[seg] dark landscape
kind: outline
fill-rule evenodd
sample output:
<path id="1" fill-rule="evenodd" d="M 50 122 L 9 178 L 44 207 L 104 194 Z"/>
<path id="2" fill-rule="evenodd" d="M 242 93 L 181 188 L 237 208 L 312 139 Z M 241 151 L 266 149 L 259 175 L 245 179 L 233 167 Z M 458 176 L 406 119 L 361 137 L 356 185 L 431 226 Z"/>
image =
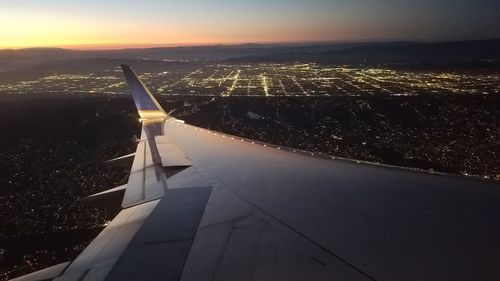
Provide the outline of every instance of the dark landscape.
<path id="1" fill-rule="evenodd" d="M 5 132 L 0 139 L 0 217 L 2 221 L 0 225 L 0 278 L 4 280 L 74 258 L 99 232 L 105 223 L 115 217 L 112 212 L 90 208 L 82 202 L 82 198 L 88 195 L 126 182 L 129 170 L 105 166 L 104 161 L 120 154 L 133 152 L 134 148 L 133 135 L 137 134 L 138 126 L 137 118 L 122 113 L 131 102 L 121 99 L 122 103 L 111 102 L 106 98 L 78 98 L 61 95 L 57 97 L 17 97 L 1 96 L 0 125 Z"/>
<path id="2" fill-rule="evenodd" d="M 56 48 L 32 48 L 16 50 L 0 50 L 0 71 L 19 70 L 34 63 L 41 63 L 59 61 L 69 61 L 89 59 L 133 59 L 175 61 L 202 61 L 253 62 L 288 62 L 292 61 L 309 62 L 319 62 L 337 64 L 426 64 L 456 62 L 475 62 L 498 61 L 500 57 L 500 39 L 493 39 L 489 40 L 476 40 L 445 42 L 431 42 L 425 43 L 408 41 L 390 42 L 333 43 L 311 44 L 250 44 L 197 46 L 110 50 L 93 50 L 87 51 Z"/>
<path id="3" fill-rule="evenodd" d="M 105 161 L 134 151 L 140 125 L 130 97 L 125 95 L 84 95 L 50 94 L 42 98 L 38 95 L 3 95 L 0 104 L 0 125 L 7 133 L 1 140 L 0 215 L 2 222 L 0 231 L 1 271 L 2 280 L 75 258 L 113 216 L 113 212 L 88 207 L 82 200 L 85 196 L 126 183 L 129 169 L 106 166 Z M 309 98 L 285 97 L 278 98 L 240 97 L 219 98 L 209 97 L 160 97 L 161 104 L 170 110 L 172 115 L 192 124 L 235 135 L 283 146 L 342 157 L 459 175 L 474 175 L 480 180 L 500 180 L 500 171 L 497 160 L 500 135 L 500 95 L 430 95 L 415 97 L 393 97 L 373 96 L 326 98 L 313 97 Z"/>

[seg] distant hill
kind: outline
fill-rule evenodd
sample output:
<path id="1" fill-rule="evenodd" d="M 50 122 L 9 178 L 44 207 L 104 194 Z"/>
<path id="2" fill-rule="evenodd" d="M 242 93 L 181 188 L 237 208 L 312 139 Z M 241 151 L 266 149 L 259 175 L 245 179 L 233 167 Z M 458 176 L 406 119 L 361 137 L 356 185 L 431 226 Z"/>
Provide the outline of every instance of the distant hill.
<path id="1" fill-rule="evenodd" d="M 349 64 L 356 63 L 426 63 L 474 62 L 478 62 L 491 61 L 496 62 L 500 61 L 500 39 L 492 39 L 494 40 L 474 41 L 442 42 L 438 43 L 402 42 L 380 43 L 370 43 L 348 44 L 334 46 L 329 50 L 318 52 L 311 52 L 306 48 L 301 52 L 297 52 L 294 48 L 293 52 L 274 53 L 270 55 L 254 56 L 248 56 L 231 59 L 232 61 L 247 62 L 253 62 L 272 61 L 276 62 L 293 60 L 297 61 L 308 60 L 330 63 L 345 63 Z"/>
<path id="2" fill-rule="evenodd" d="M 101 50 L 72 50 L 57 48 L 34 48 L 14 50 L 9 49 L 5 50 L 0 50 L 0 71 L 20 69 L 25 66 L 48 62 L 103 58 L 108 59 L 136 59 L 159 60 L 222 60 L 237 57 L 271 55 L 277 53 L 286 53 L 295 50 L 301 50 L 305 49 L 309 52 L 321 52 L 331 50 L 332 45 L 298 46 L 273 45 L 244 44 L 242 45 L 224 45 L 202 46 L 178 47 L 151 48 L 137 49 Z"/>
<path id="3" fill-rule="evenodd" d="M 27 49 L 11 50 L 13 49 L 0 50 L 0 71 L 22 68 L 23 66 L 36 64 L 42 62 L 54 60 L 61 60 L 74 59 L 80 56 L 84 57 L 84 52 L 55 48 L 31 48 Z"/>
<path id="4" fill-rule="evenodd" d="M 109 50 L 72 50 L 56 48 L 36 48 L 13 50 L 0 50 L 0 71 L 20 69 L 24 67 L 41 63 L 58 61 L 60 62 L 87 59 L 135 59 L 158 60 L 198 60 L 202 61 L 213 60 L 233 62 L 279 62 L 302 61 L 315 61 L 327 63 L 413 63 L 456 62 L 500 61 L 500 38 L 491 40 L 430 43 L 407 42 L 373 43 L 353 43 L 310 45 L 263 45 L 255 44 L 199 46 Z"/>

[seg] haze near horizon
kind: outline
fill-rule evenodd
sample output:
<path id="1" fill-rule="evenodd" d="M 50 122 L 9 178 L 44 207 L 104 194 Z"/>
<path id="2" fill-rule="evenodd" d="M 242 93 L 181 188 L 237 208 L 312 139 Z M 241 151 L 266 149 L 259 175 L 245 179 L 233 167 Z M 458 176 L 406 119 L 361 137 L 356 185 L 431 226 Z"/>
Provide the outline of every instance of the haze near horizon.
<path id="1" fill-rule="evenodd" d="M 383 41 L 400 40 L 435 41 L 500 38 L 500 17 L 496 14 L 500 7 L 500 2 L 492 0 L 478 1 L 455 0 L 403 1 L 389 0 L 376 1 L 364 0 L 347 1 L 333 0 L 313 0 L 309 1 L 287 0 L 264 1 L 222 0 L 209 1 L 191 0 L 182 2 L 153 0 L 144 2 L 126 0 L 122 1 L 114 0 L 104 2 L 95 0 L 79 1 L 49 1 L 24 0 L 0 3 L 0 24 L 5 27 L 0 30 L 0 49 L 35 47 L 60 47 L 82 49 L 98 49 L 213 44 L 326 42 L 349 41 Z"/>

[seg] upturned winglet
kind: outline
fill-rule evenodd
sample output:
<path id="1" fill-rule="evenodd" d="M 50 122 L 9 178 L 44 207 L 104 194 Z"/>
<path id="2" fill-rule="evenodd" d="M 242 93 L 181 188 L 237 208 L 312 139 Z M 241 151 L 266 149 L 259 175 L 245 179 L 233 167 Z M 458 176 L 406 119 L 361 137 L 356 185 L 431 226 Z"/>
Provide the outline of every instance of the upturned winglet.
<path id="1" fill-rule="evenodd" d="M 130 66 L 122 64 L 121 66 L 126 80 L 128 84 L 135 104 L 141 119 L 145 120 L 165 118 L 168 118 L 168 115 L 163 109 L 158 102 L 146 87 L 137 75 L 131 68 Z"/>

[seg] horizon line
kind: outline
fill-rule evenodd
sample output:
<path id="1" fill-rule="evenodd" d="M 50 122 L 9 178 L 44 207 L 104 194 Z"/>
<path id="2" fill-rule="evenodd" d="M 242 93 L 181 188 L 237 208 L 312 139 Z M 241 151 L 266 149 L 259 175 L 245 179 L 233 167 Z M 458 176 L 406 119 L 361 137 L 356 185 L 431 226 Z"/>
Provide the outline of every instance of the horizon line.
<path id="1" fill-rule="evenodd" d="M 231 46 L 254 45 L 293 45 L 324 44 L 352 43 L 361 42 L 372 42 L 369 40 L 309 40 L 307 41 L 256 41 L 234 42 L 208 42 L 186 43 L 102 43 L 80 44 L 50 44 L 27 46 L 19 46 L 5 47 L 0 50 L 14 50 L 33 49 L 54 48 L 85 51 L 114 50 L 139 49 L 158 48 L 192 47 L 215 46 Z"/>
<path id="2" fill-rule="evenodd" d="M 361 43 L 388 43 L 403 42 L 426 43 L 462 42 L 471 41 L 480 41 L 499 40 L 500 38 L 474 39 L 439 40 L 409 39 L 391 39 L 379 40 L 375 39 L 345 40 L 321 40 L 299 41 L 271 41 L 227 42 L 173 43 L 106 43 L 84 44 L 54 44 L 27 46 L 17 46 L 1 48 L 0 50 L 16 50 L 39 49 L 62 49 L 80 51 L 113 51 L 133 49 L 173 48 L 180 47 L 198 47 L 221 46 L 267 45 L 303 45 L 326 44 L 338 44 Z"/>

